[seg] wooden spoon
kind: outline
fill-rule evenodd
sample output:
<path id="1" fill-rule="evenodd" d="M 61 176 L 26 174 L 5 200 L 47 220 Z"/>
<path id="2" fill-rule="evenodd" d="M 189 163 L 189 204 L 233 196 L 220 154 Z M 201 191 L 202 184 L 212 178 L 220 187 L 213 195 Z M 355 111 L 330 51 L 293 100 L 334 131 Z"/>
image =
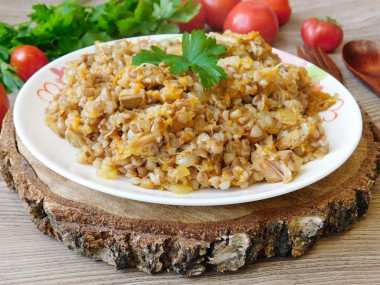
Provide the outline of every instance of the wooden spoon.
<path id="1" fill-rule="evenodd" d="M 352 72 L 371 88 L 372 90 L 380 96 L 380 46 L 374 42 L 366 40 L 354 40 L 347 43 L 343 46 L 342 53 L 343 60 L 348 69 Z"/>
<path id="2" fill-rule="evenodd" d="M 376 93 L 380 96 L 380 46 L 374 42 L 366 40 L 354 40 L 347 43 L 343 46 L 342 53 L 343 60 L 346 67 L 358 77 L 372 89 Z M 379 128 L 375 125 L 373 125 L 373 132 L 375 140 L 376 141 L 380 142 L 380 132 Z"/>

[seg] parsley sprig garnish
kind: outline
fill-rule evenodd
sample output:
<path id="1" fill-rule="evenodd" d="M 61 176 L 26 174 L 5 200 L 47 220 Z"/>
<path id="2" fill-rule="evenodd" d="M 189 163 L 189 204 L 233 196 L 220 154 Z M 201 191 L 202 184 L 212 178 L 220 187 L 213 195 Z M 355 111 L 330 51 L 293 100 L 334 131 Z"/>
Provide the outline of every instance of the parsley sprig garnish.
<path id="1" fill-rule="evenodd" d="M 132 59 L 132 65 L 140 65 L 146 63 L 157 65 L 163 62 L 169 66 L 169 70 L 171 74 L 176 75 L 186 72 L 190 69 L 199 76 L 202 85 L 206 88 L 211 87 L 219 83 L 221 78 L 227 80 L 228 78 L 226 73 L 222 67 L 218 66 L 219 56 L 225 53 L 227 49 L 225 46 L 216 43 L 216 39 L 207 36 L 203 30 L 193 30 L 190 36 L 186 31 L 182 37 L 182 56 L 165 53 L 163 50 L 156 46 L 151 46 L 151 51 L 147 50 L 143 50 L 137 54 Z"/>

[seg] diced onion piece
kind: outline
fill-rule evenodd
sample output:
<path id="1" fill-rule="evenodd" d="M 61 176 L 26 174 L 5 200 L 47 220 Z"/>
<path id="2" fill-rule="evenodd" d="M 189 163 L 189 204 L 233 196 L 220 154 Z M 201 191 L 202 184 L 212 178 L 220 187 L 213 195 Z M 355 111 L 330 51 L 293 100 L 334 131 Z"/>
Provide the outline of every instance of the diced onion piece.
<path id="1" fill-rule="evenodd" d="M 179 180 L 189 175 L 190 175 L 190 171 L 186 168 L 188 167 L 181 166 L 178 166 L 177 168 L 172 171 L 171 171 L 170 175 L 172 175 L 178 180 Z"/>
<path id="2" fill-rule="evenodd" d="M 226 165 L 228 165 L 232 163 L 236 156 L 236 154 L 235 153 L 227 152 L 223 154 L 223 159 Z"/>
<path id="3" fill-rule="evenodd" d="M 173 184 L 168 187 L 168 190 L 176 194 L 186 194 L 192 192 L 193 192 L 193 188 L 189 185 L 179 184 Z"/>
<path id="4" fill-rule="evenodd" d="M 200 158 L 200 157 L 194 154 L 178 154 L 176 159 L 176 163 L 181 166 L 188 167 L 194 165 L 195 165 L 199 162 Z"/>
<path id="5" fill-rule="evenodd" d="M 263 132 L 259 125 L 256 124 L 256 126 L 255 124 L 251 130 L 250 135 L 252 137 L 261 137 L 263 134 Z"/>

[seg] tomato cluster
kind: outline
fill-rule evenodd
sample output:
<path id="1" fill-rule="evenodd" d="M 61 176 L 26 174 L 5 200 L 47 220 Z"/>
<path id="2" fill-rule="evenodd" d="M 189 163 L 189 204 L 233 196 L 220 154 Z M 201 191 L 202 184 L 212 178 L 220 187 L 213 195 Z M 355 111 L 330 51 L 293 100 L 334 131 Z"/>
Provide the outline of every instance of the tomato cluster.
<path id="1" fill-rule="evenodd" d="M 252 31 L 258 31 L 263 38 L 269 43 L 273 42 L 279 32 L 279 28 L 287 23 L 290 19 L 292 11 L 288 0 L 191 0 L 191 1 L 202 4 L 199 14 L 192 20 L 188 23 L 179 24 L 182 32 L 203 28 L 206 24 L 214 31 L 230 30 L 237 33 L 248 33 Z M 314 18 L 307 19 L 303 24 L 301 30 L 301 36 L 306 46 L 319 46 L 327 52 L 331 52 L 339 46 L 343 39 L 343 31 L 340 25 L 328 16 L 325 20 Z"/>
<path id="2" fill-rule="evenodd" d="M 212 30 L 218 31 L 225 30 L 230 30 L 237 33 L 248 33 L 252 31 L 259 31 L 262 37 L 269 43 L 273 42 L 279 31 L 279 27 L 287 23 L 290 19 L 291 11 L 288 0 L 248 0 L 244 1 L 238 0 L 191 0 L 194 2 L 203 4 L 199 13 L 191 22 L 179 25 L 182 32 L 187 31 L 197 28 L 203 28 L 206 23 Z"/>

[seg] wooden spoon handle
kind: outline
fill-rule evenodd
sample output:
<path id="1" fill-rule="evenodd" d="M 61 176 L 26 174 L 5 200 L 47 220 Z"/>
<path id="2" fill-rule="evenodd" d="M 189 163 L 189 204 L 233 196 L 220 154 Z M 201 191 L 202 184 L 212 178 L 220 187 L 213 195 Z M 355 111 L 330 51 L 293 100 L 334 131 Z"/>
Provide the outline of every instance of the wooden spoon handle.
<path id="1" fill-rule="evenodd" d="M 357 71 L 353 71 L 354 75 L 355 75 L 359 78 L 373 91 L 380 97 L 380 84 L 379 80 L 376 79 L 358 72 Z M 351 68 L 350 70 L 352 70 Z"/>

